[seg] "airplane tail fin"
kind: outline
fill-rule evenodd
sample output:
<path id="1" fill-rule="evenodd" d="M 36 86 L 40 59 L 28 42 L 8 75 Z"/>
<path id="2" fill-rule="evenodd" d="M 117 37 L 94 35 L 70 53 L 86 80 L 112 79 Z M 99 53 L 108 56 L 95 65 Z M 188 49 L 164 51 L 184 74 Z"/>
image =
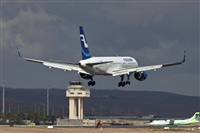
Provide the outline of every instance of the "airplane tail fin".
<path id="1" fill-rule="evenodd" d="M 83 27 L 81 26 L 79 26 L 80 34 L 81 49 L 82 53 L 82 57 L 83 61 L 85 59 L 91 58 L 91 57 L 88 46 L 85 34 L 84 33 Z"/>
<path id="2" fill-rule="evenodd" d="M 197 112 L 189 119 L 196 122 L 200 122 L 200 112 Z"/>

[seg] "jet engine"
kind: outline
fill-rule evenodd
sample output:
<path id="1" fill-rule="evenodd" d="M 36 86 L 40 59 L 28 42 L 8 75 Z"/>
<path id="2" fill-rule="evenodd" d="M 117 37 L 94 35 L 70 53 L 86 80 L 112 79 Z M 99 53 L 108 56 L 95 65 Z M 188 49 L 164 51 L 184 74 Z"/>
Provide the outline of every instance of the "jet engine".
<path id="1" fill-rule="evenodd" d="M 87 74 L 81 73 L 80 74 L 80 75 L 82 78 L 87 80 L 92 79 L 92 76 Z"/>
<path id="2" fill-rule="evenodd" d="M 134 75 L 134 76 L 137 80 L 142 81 L 146 79 L 147 77 L 147 72 L 145 71 L 141 71 L 143 72 L 136 72 Z"/>

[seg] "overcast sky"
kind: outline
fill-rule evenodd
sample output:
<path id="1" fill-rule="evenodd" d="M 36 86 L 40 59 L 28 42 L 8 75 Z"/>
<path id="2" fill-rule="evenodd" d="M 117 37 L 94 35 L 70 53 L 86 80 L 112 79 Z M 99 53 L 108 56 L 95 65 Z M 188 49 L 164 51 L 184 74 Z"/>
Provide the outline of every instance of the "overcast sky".
<path id="1" fill-rule="evenodd" d="M 186 50 L 186 61 L 183 65 L 160 69 L 156 71 L 148 71 L 148 78 L 144 81 L 137 81 L 132 74 L 131 79 L 131 85 L 123 88 L 118 88 L 118 83 L 121 77 L 99 76 L 95 76 L 96 86 L 90 88 L 99 89 L 112 89 L 152 91 L 163 91 L 186 95 L 192 95 L 199 96 L 199 16 L 199 1 L 176 1 L 166 2 L 165 0 L 149 1 L 116 1 L 104 2 L 98 1 L 92 2 L 88 1 L 80 2 L 82 1 L 68 2 L 64 0 L 60 1 L 24 1 L 10 1 L 8 0 L 1 3 L 1 59 L 1 82 L 6 80 L 6 86 L 10 87 L 35 88 L 47 87 L 54 88 L 66 88 L 69 81 L 76 78 L 81 79 L 86 87 L 88 81 L 83 79 L 75 72 L 67 72 L 57 69 L 50 69 L 40 64 L 27 62 L 18 58 L 17 53 L 16 46 L 19 45 L 22 56 L 44 60 L 53 59 L 77 62 L 81 59 L 81 54 L 79 38 L 79 30 L 78 28 L 81 24 L 84 28 L 90 50 L 92 56 L 130 56 L 136 59 L 141 66 L 172 62 L 182 60 L 183 56 L 183 51 Z"/>

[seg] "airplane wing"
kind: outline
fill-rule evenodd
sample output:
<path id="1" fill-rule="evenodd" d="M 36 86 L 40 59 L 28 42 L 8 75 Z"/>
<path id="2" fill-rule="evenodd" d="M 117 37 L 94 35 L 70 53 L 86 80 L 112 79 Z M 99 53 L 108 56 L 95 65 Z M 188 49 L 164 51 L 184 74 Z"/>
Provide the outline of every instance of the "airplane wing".
<path id="1" fill-rule="evenodd" d="M 145 71 L 154 70 L 154 71 L 160 68 L 172 66 L 176 65 L 180 65 L 185 62 L 185 50 L 184 52 L 184 56 L 182 61 L 175 62 L 173 63 L 169 63 L 156 65 L 148 66 L 144 66 L 140 67 L 132 68 L 125 69 L 115 70 L 111 72 L 112 76 L 117 76 L 121 75 L 130 74 L 132 73 Z"/>
<path id="2" fill-rule="evenodd" d="M 90 74 L 86 72 L 79 67 L 78 63 L 69 62 L 61 61 L 53 60 L 47 61 L 39 60 L 35 59 L 27 58 L 22 57 L 18 47 L 17 46 L 18 52 L 18 56 L 23 59 L 30 62 L 38 63 L 43 64 L 43 65 L 48 67 L 51 68 L 56 68 L 61 69 L 65 71 L 70 71 L 75 70 L 73 71 L 78 71 L 78 73 L 83 73 L 87 74 L 91 75 Z"/>

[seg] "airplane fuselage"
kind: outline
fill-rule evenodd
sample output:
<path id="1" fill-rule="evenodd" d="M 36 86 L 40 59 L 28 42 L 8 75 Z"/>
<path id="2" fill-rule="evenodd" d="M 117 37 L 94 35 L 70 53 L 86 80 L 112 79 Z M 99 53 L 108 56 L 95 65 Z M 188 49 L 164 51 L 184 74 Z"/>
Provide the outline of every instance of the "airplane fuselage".
<path id="1" fill-rule="evenodd" d="M 156 120 L 150 123 L 150 125 L 161 125 L 159 126 L 164 125 L 186 125 L 191 124 L 194 122 L 189 120 L 191 119 L 179 120 L 173 120 L 167 119 L 169 120 Z"/>
<path id="2" fill-rule="evenodd" d="M 161 125 L 159 126 L 166 125 L 170 125 L 170 120 L 155 120 L 149 124 L 152 125 Z"/>
<path id="3" fill-rule="evenodd" d="M 130 57 L 116 57 L 112 56 L 114 57 L 91 57 L 91 58 L 79 61 L 80 65 L 81 68 L 88 73 L 92 74 L 93 75 L 111 75 L 110 71 L 111 72 L 115 70 L 121 70 L 131 68 L 138 67 L 138 63 L 137 62 L 134 58 Z M 89 65 L 87 64 L 100 63 L 102 62 L 107 62 L 109 63 L 105 63 L 94 65 Z"/>

